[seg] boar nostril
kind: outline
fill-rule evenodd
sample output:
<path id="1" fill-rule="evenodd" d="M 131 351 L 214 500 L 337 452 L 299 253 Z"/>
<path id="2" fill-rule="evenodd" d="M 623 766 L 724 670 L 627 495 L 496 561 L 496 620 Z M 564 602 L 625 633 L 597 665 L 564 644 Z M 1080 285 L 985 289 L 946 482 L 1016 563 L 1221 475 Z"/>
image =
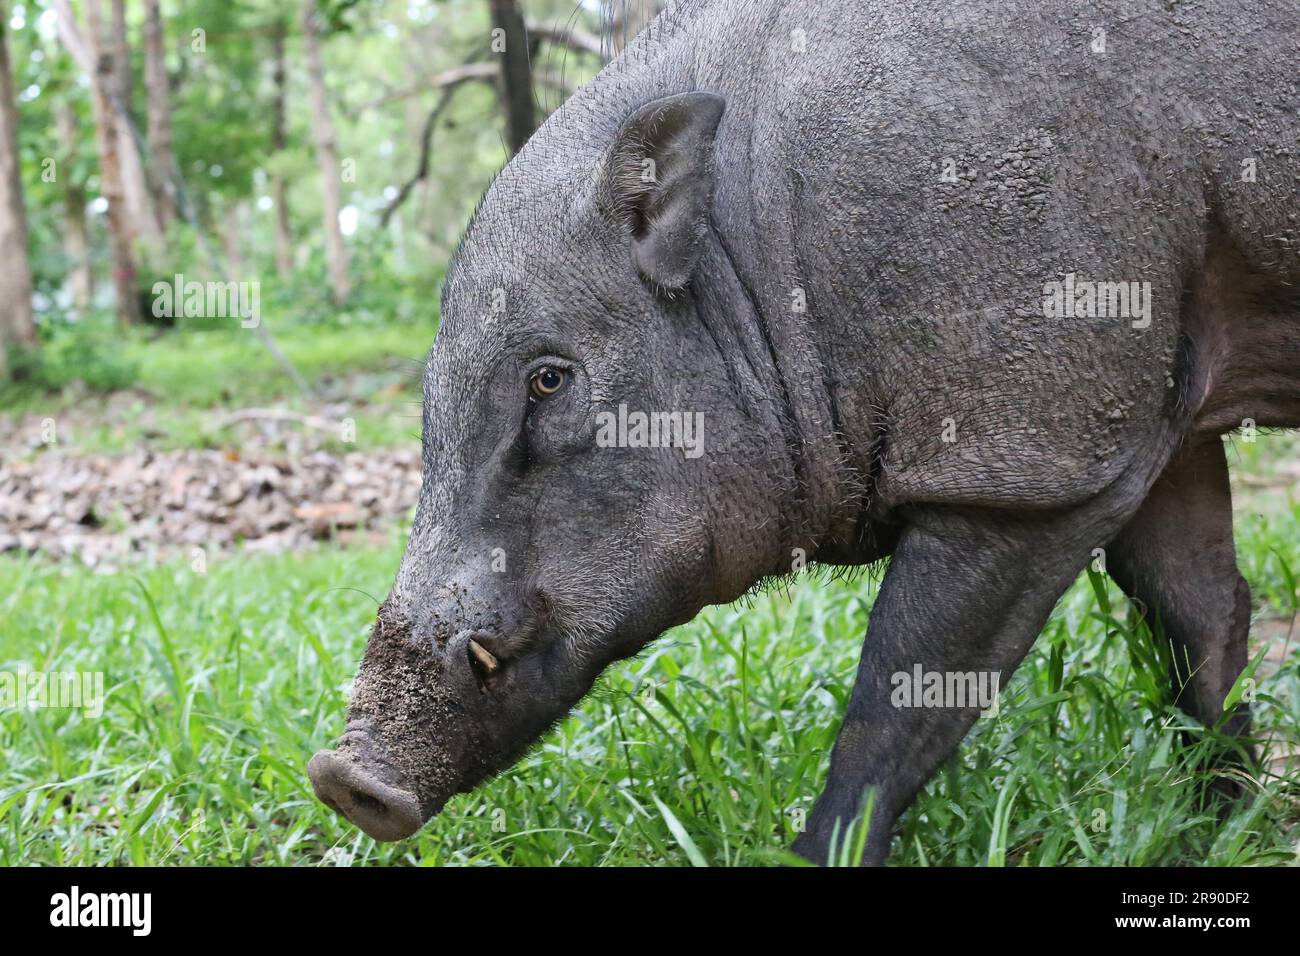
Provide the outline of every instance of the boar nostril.
<path id="1" fill-rule="evenodd" d="M 353 789 L 350 793 L 353 805 L 363 812 L 376 817 L 381 817 L 387 814 L 389 809 L 387 805 L 372 795 L 361 790 Z"/>
<path id="2" fill-rule="evenodd" d="M 376 840 L 395 841 L 411 836 L 423 825 L 426 816 L 421 812 L 416 796 L 403 786 L 386 784 L 356 755 L 331 750 L 318 752 L 308 764 L 308 774 L 318 798 Z"/>

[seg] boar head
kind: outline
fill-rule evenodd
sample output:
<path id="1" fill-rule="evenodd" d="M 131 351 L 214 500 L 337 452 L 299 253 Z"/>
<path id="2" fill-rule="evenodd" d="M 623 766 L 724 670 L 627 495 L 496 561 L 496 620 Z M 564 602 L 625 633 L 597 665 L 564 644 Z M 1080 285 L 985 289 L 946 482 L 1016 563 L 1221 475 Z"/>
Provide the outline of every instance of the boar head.
<path id="1" fill-rule="evenodd" d="M 770 380 L 738 356 L 730 323 L 701 305 L 717 240 L 709 222 L 718 164 L 713 153 L 724 102 L 711 94 L 687 93 L 654 100 L 600 134 L 574 134 L 557 115 L 499 176 L 476 213 L 444 285 L 441 323 L 424 372 L 423 483 L 409 543 L 391 592 L 380 609 L 354 685 L 346 731 L 336 748 L 314 756 L 308 770 L 318 797 L 378 840 L 399 840 L 417 831 L 448 799 L 507 767 L 580 700 L 607 665 L 637 652 L 666 629 L 690 619 L 706 604 L 732 600 L 782 564 L 782 497 L 791 470 Z M 660 416 L 660 447 L 633 447 L 637 412 Z M 587 138 L 570 156 L 562 143 Z"/>

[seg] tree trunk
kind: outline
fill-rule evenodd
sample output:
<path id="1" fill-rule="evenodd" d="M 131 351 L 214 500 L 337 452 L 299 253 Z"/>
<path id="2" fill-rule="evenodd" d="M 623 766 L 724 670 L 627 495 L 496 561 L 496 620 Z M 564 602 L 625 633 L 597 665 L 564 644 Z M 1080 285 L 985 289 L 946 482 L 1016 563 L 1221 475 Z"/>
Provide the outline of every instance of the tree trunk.
<path id="1" fill-rule="evenodd" d="M 143 30 L 143 43 L 148 112 L 147 133 L 150 155 L 150 167 L 159 223 L 164 232 L 177 214 L 175 187 L 172 177 L 173 161 L 169 87 L 166 67 L 164 34 L 159 0 L 145 0 L 145 16 Z"/>
<path id="2" fill-rule="evenodd" d="M 502 102 L 506 110 L 507 142 L 512 155 L 520 150 L 536 129 L 536 118 L 527 35 L 523 18 L 515 0 L 489 0 L 494 30 L 492 49 L 501 59 Z"/>
<path id="3" fill-rule="evenodd" d="M 132 229 L 126 205 L 119 154 L 119 125 L 115 120 L 114 109 L 110 98 L 114 74 L 111 55 L 105 49 L 100 0 L 86 0 L 87 39 L 95 67 L 90 78 L 91 98 L 101 170 L 101 193 L 108 204 L 107 223 L 118 318 L 122 325 L 136 324 L 140 318 L 137 290 L 137 269 L 133 247 Z"/>
<path id="4" fill-rule="evenodd" d="M 69 264 L 67 273 L 74 304 L 82 316 L 90 306 L 93 295 L 93 272 L 90 261 L 86 219 L 86 192 L 82 184 L 73 182 L 65 172 L 72 167 L 79 139 L 76 116 L 72 106 L 65 101 L 58 106 L 57 121 L 63 157 L 65 218 L 64 231 L 64 251 Z"/>
<path id="5" fill-rule="evenodd" d="M 285 20 L 277 20 L 273 36 L 273 82 L 274 92 L 272 126 L 272 149 L 275 154 L 280 154 L 287 146 L 286 124 L 287 78 L 285 49 L 286 25 Z M 278 166 L 273 178 L 275 258 L 279 275 L 286 278 L 293 269 L 293 243 L 289 220 L 288 199 L 288 185 L 283 171 Z"/>
<path id="6" fill-rule="evenodd" d="M 139 240 L 147 253 L 152 254 L 161 248 L 161 234 L 155 206 L 145 171 L 144 160 L 135 140 L 135 124 L 125 108 L 117 108 L 120 102 L 116 80 L 98 84 L 107 108 L 106 119 L 116 127 L 116 143 L 118 179 L 132 237 Z M 94 89 L 101 56 L 110 60 L 109 77 L 117 75 L 111 66 L 112 58 L 99 0 L 87 0 L 87 26 L 94 20 L 98 34 L 92 37 L 82 37 L 69 0 L 49 0 L 57 15 L 56 26 L 66 48 Z"/>
<path id="7" fill-rule="evenodd" d="M 111 36 L 103 36 L 103 50 L 110 52 L 112 64 L 112 82 L 108 89 L 110 103 L 113 107 L 117 126 L 118 158 L 126 207 L 131 220 L 132 235 L 146 262 L 156 259 L 162 246 L 162 221 L 154 200 L 154 191 L 143 154 L 134 137 L 137 127 L 133 114 L 133 75 L 131 65 L 131 50 L 128 38 L 125 0 L 112 0 Z"/>
<path id="8" fill-rule="evenodd" d="M 318 19 L 317 0 L 303 0 L 303 23 L 311 101 L 312 129 L 323 186 L 323 224 L 325 232 L 325 249 L 333 302 L 341 305 L 350 294 L 346 249 L 339 223 L 341 207 L 341 170 L 338 157 L 336 132 L 328 110 Z"/>
<path id="9" fill-rule="evenodd" d="M 32 278 L 28 253 L 28 235 L 19 163 L 17 105 L 7 46 L 8 20 L 7 3 L 0 2 L 0 265 L 0 374 L 7 374 L 7 349 L 15 345 L 30 349 L 35 348 L 37 343 L 32 306 Z"/>
<path id="10" fill-rule="evenodd" d="M 131 115 L 133 100 L 133 79 L 130 48 L 127 29 L 125 0 L 112 0 L 111 39 L 106 45 L 111 51 L 113 63 L 113 95 L 120 105 L 120 109 Z"/>

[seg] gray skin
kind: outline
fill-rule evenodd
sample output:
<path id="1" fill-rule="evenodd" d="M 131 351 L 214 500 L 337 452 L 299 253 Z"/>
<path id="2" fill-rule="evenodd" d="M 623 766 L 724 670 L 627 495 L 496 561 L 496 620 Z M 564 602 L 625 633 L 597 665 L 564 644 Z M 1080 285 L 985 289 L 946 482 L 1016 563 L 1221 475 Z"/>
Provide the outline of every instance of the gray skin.
<path id="1" fill-rule="evenodd" d="M 453 263 L 424 380 L 424 484 L 409 544 L 358 671 L 345 738 L 309 764 L 317 795 L 379 840 L 411 835 L 450 798 L 507 767 L 585 695 L 601 671 L 711 604 L 732 601 L 799 560 L 861 566 L 890 555 L 824 791 L 794 849 L 815 862 L 874 792 L 866 861 L 883 861 L 896 819 L 976 720 L 975 708 L 894 708 L 890 675 L 914 670 L 995 671 L 1008 681 L 1062 593 L 1101 547 L 1110 572 L 1173 639 L 1178 702 L 1210 724 L 1245 662 L 1250 593 L 1236 566 L 1222 434 L 1242 426 L 1300 426 L 1300 76 L 1295 69 L 1300 12 L 1295 2 L 1197 2 L 738 0 L 677 4 L 549 119 L 491 186 Z M 704 412 L 705 452 L 597 446 L 595 414 L 623 403 L 633 410 Z M 1150 325 L 1119 316 L 1046 318 L 1043 285 L 1064 277 L 1151 283 Z M 1243 734 L 1250 716 L 1239 709 L 1225 726 Z"/>

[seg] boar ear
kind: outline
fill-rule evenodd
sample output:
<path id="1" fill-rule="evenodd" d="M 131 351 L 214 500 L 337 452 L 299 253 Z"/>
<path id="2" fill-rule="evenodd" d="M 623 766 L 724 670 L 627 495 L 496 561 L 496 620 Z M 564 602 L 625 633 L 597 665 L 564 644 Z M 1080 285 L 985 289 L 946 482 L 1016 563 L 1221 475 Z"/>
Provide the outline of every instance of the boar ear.
<path id="1" fill-rule="evenodd" d="M 713 189 L 713 141 L 726 101 L 710 93 L 693 92 L 657 99 L 637 110 L 623 124 L 605 158 L 605 180 L 616 216 L 630 228 L 633 260 L 640 274 L 648 281 L 667 290 L 680 290 L 689 283 L 704 241 Z"/>

